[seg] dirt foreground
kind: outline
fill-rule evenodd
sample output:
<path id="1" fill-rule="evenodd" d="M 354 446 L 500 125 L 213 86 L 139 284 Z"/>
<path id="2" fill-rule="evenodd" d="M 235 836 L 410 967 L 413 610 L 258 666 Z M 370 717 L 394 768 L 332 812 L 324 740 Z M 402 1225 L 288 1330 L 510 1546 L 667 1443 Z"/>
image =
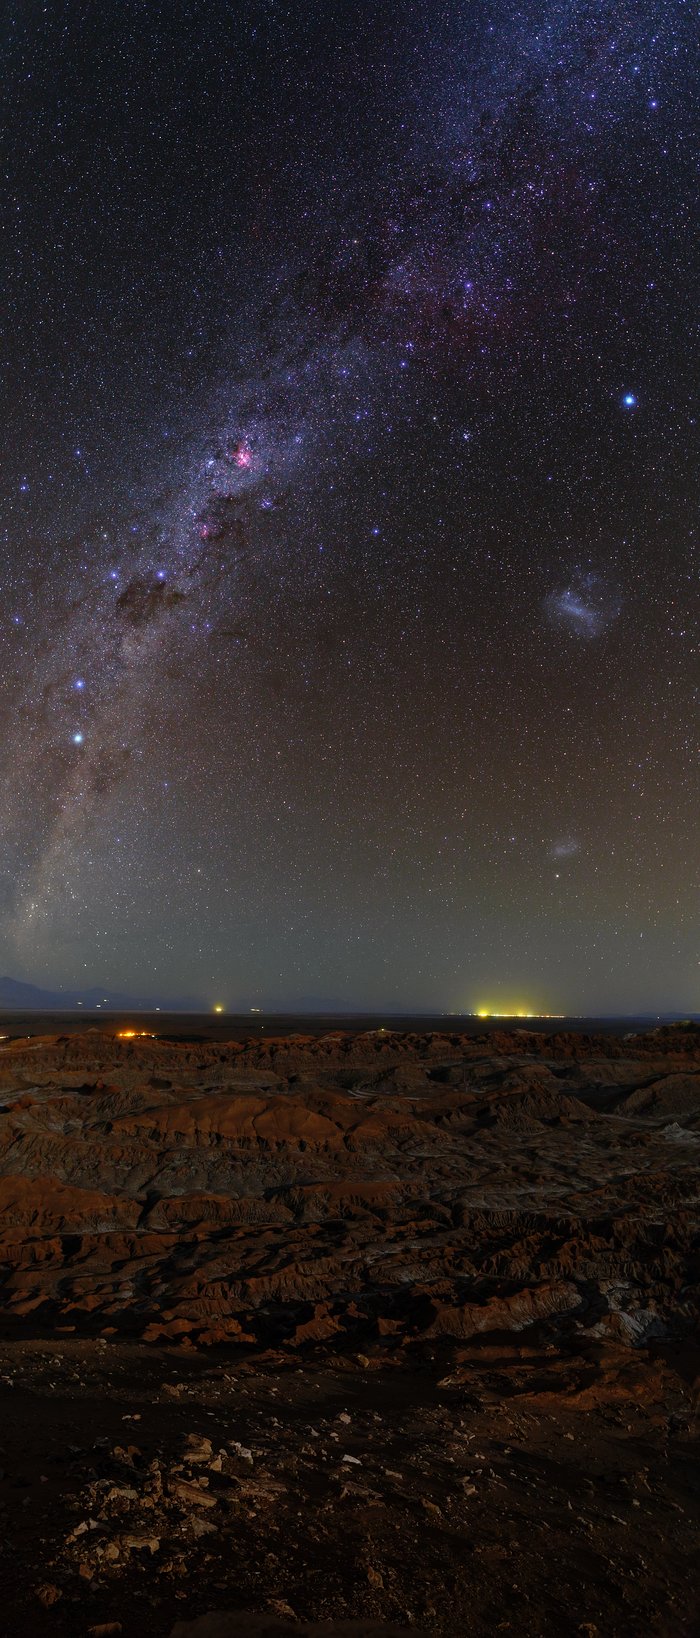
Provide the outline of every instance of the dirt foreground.
<path id="1" fill-rule="evenodd" d="M 387 1638 L 394 1633 L 638 1638 L 639 1633 L 694 1638 L 700 1601 L 700 1470 L 698 1464 L 698 1154 L 700 1147 L 700 1033 L 674 1028 L 624 1041 L 609 1037 L 355 1035 L 198 1045 L 86 1035 L 11 1043 L 0 1052 L 0 1470 L 0 1629 L 3 1633 L 112 1638 L 279 1638 L 288 1633 Z"/>

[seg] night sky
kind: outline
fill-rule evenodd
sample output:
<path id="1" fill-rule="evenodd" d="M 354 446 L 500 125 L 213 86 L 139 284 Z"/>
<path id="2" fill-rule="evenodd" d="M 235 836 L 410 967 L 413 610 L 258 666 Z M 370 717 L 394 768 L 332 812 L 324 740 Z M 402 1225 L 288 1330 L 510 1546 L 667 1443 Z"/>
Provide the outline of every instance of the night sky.
<path id="1" fill-rule="evenodd" d="M 247 3 L 116 0 L 29 4 L 3 8 L 2 289 L 0 968 L 43 985 L 95 983 L 237 1007 L 305 1004 L 579 1012 L 700 1007 L 700 780 L 698 770 L 698 416 L 700 57 L 697 9 L 678 0 Z"/>

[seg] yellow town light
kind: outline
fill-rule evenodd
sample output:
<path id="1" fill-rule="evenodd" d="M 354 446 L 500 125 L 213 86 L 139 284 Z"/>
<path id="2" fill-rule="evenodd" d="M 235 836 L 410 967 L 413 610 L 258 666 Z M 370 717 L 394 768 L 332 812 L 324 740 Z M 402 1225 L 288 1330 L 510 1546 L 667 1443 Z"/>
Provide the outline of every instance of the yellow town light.
<path id="1" fill-rule="evenodd" d="M 524 1010 L 521 1006 L 516 1005 L 506 1010 L 502 1009 L 494 1010 L 484 1008 L 478 1009 L 475 1015 L 482 1020 L 502 1020 L 515 1019 L 519 1020 L 546 1019 L 558 1020 L 567 1016 L 566 1014 L 554 1014 L 547 1012 L 534 1012 L 530 1010 Z"/>
<path id="2" fill-rule="evenodd" d="M 511 1018 L 524 1019 L 530 1019 L 540 1016 L 549 1016 L 545 1014 L 538 1014 L 526 1008 L 520 1003 L 507 1007 L 501 1006 L 497 1009 L 484 1007 L 477 1010 L 476 1016 L 481 1019 L 507 1019 Z"/>
<path id="3" fill-rule="evenodd" d="M 223 1014 L 224 1010 L 225 1010 L 223 1004 L 217 1003 L 219 1004 L 214 1004 L 213 1011 L 217 1014 Z"/>

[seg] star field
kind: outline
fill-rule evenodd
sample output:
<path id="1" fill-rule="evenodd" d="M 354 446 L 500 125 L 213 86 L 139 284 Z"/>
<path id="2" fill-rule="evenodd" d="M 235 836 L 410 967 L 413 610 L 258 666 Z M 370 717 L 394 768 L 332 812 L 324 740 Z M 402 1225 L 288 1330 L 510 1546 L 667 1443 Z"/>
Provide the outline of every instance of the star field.
<path id="1" fill-rule="evenodd" d="M 699 1007 L 700 959 L 698 716 L 698 165 L 700 138 L 697 15 L 684 3 L 422 4 L 335 6 L 124 3 L 80 14 L 62 5 L 11 9 L 1 31 L 5 83 L 2 268 L 6 318 L 2 354 L 0 935 L 5 970 L 44 984 L 92 982 L 227 1005 L 478 1008 L 588 1012 Z"/>

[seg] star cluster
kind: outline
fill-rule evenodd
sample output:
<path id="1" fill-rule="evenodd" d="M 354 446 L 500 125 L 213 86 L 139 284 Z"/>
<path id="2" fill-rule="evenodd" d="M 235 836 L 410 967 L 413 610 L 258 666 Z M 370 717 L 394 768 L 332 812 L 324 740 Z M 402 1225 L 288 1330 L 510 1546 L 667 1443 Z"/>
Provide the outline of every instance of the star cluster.
<path id="1" fill-rule="evenodd" d="M 693 234 L 700 141 L 696 20 L 683 3 L 557 3 L 331 6 L 125 3 L 82 14 L 18 7 L 3 27 L 6 108 L 3 401 L 0 926 L 6 970 L 72 985 L 84 974 L 122 988 L 225 998 L 228 1006 L 316 1003 L 458 1009 L 515 992 L 551 1012 L 698 1006 L 698 250 Z"/>

